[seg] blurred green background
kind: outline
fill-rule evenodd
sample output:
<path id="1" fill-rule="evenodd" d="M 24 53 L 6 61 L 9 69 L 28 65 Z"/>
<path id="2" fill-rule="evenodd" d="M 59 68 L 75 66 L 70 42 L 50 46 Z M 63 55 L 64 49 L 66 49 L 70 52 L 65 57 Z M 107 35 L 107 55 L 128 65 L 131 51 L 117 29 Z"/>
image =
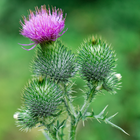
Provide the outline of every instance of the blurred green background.
<path id="1" fill-rule="evenodd" d="M 34 56 L 35 50 L 29 51 L 29 52 L 22 49 L 18 43 L 24 43 L 22 44 L 30 43 L 29 39 L 25 38 L 19 34 L 19 28 L 21 27 L 19 21 L 23 15 L 28 16 L 28 9 L 34 10 L 34 6 L 48 5 L 63 9 L 64 13 L 67 13 L 66 22 L 66 27 L 68 30 L 60 39 L 75 53 L 83 40 L 92 34 L 100 36 L 112 45 L 117 54 L 118 59 L 117 64 L 117 72 L 122 74 L 122 88 L 114 95 L 107 93 L 103 95 L 99 94 L 91 105 L 89 110 L 93 109 L 97 115 L 106 105 L 109 105 L 108 110 L 109 111 L 108 116 L 119 112 L 119 113 L 112 121 L 123 128 L 123 129 L 131 135 L 129 137 L 120 131 L 102 122 L 101 124 L 95 120 L 89 120 L 85 122 L 85 126 L 83 128 L 82 121 L 77 130 L 77 140 L 140 140 L 140 0 L 85 0 L 73 0 L 69 1 L 63 0 L 0 0 L 0 140 L 45 140 L 44 135 L 35 129 L 28 133 L 22 132 L 15 125 L 15 120 L 13 119 L 13 115 L 21 105 L 21 93 L 27 81 L 31 78 L 29 68 L 31 61 Z M 74 93 L 77 98 L 74 104 L 82 104 L 83 98 L 81 94 Z M 82 84 L 80 80 L 77 80 L 77 85 L 74 86 L 74 90 L 78 91 Z"/>

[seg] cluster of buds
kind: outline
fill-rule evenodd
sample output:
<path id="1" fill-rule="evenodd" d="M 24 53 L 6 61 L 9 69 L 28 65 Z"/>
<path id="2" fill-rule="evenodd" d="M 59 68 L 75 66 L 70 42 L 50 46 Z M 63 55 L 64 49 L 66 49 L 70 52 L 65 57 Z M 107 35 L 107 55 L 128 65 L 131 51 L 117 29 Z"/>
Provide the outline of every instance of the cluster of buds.
<path id="1" fill-rule="evenodd" d="M 22 108 L 14 115 L 14 117 L 17 121 L 17 124 L 23 128 L 21 129 L 25 129 L 27 130 L 33 127 L 38 123 L 39 123 L 44 120 L 51 117 L 56 116 L 57 113 L 62 111 L 59 108 L 60 105 L 61 107 L 62 99 L 63 97 L 62 92 L 58 86 L 53 82 L 52 82 L 49 80 L 48 79 L 41 82 L 37 79 L 34 79 L 30 81 L 24 90 L 22 96 L 24 107 L 20 107 Z"/>
<path id="2" fill-rule="evenodd" d="M 83 78 L 90 83 L 94 84 L 95 83 L 98 85 L 97 90 L 106 89 L 104 90 L 110 91 L 115 93 L 115 91 L 118 87 L 118 81 L 120 81 L 121 77 L 121 75 L 119 74 L 115 74 L 114 70 L 116 66 L 115 62 L 117 61 L 115 52 L 112 49 L 108 44 L 104 42 L 100 39 L 98 39 L 93 36 L 92 36 L 87 40 L 85 40 L 83 44 L 82 43 L 81 48 L 79 52 L 78 59 L 79 68 L 81 75 L 82 79 Z"/>

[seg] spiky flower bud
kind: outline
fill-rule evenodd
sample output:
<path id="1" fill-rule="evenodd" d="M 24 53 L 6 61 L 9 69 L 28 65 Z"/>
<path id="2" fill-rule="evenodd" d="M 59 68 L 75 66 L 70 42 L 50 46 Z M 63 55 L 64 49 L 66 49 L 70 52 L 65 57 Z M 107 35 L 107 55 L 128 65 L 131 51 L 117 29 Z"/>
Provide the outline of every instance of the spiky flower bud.
<path id="1" fill-rule="evenodd" d="M 122 76 L 120 74 L 116 74 L 114 71 L 113 73 L 109 73 L 111 74 L 107 77 L 105 79 L 103 82 L 103 85 L 102 85 L 104 89 L 110 92 L 115 94 L 117 89 L 121 88 L 120 87 L 120 84 L 122 84 L 118 81 L 120 81 Z"/>
<path id="2" fill-rule="evenodd" d="M 74 53 L 73 55 L 71 51 L 68 51 L 66 47 L 63 46 L 61 42 L 57 40 L 54 44 L 52 44 L 53 46 L 46 51 L 44 55 L 44 53 L 42 49 L 38 48 L 37 55 L 35 59 L 34 58 L 33 67 L 32 65 L 33 72 L 35 76 L 39 76 L 48 77 L 58 82 L 67 82 L 69 78 L 73 77 L 76 72 L 76 65 Z"/>
<path id="3" fill-rule="evenodd" d="M 21 110 L 20 108 L 20 112 L 16 112 L 14 115 L 14 117 L 16 120 L 17 126 L 22 128 L 20 129 L 22 130 L 26 130 L 27 131 L 33 127 L 38 123 L 38 121 L 37 117 L 35 117 L 31 116 L 31 113 L 29 111 L 22 108 Z"/>
<path id="4" fill-rule="evenodd" d="M 81 49 L 79 53 L 78 60 L 80 71 L 80 72 L 84 78 L 88 81 L 93 81 L 97 82 L 103 80 L 107 77 L 110 72 L 115 66 L 114 62 L 116 61 L 115 57 L 115 53 L 114 52 L 109 45 L 104 42 L 103 43 L 100 39 L 96 39 L 92 37 L 91 37 L 83 43 Z"/>
<path id="5" fill-rule="evenodd" d="M 57 85 L 49 80 L 43 81 L 46 83 L 41 83 L 37 81 L 39 80 L 32 80 L 25 89 L 22 98 L 23 96 L 23 101 L 24 105 L 31 114 L 32 117 L 38 117 L 39 119 L 42 118 L 46 118 L 50 116 L 52 116 L 59 111 L 59 107 L 62 101 L 62 98 L 63 96 L 61 91 Z"/>

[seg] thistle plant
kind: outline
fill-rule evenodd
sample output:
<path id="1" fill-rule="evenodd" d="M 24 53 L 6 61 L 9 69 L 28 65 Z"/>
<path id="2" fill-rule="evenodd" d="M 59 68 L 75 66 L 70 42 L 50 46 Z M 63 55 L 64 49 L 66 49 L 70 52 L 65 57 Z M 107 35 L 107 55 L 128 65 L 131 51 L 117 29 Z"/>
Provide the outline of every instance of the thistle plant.
<path id="1" fill-rule="evenodd" d="M 87 110 L 93 100 L 98 93 L 102 92 L 107 91 L 111 93 L 115 93 L 120 87 L 121 74 L 117 73 L 115 69 L 117 60 L 116 55 L 113 49 L 106 42 L 101 39 L 97 37 L 92 36 L 83 42 L 77 53 L 75 54 L 61 42 L 58 38 L 65 33 L 67 29 L 64 32 L 63 30 L 65 26 L 65 18 L 63 18 L 63 13 L 61 9 L 52 8 L 52 11 L 48 6 L 48 11 L 45 5 L 40 9 L 36 8 L 34 12 L 30 11 L 30 14 L 28 18 L 24 17 L 24 24 L 21 20 L 22 29 L 20 30 L 20 34 L 30 39 L 34 43 L 28 44 L 20 44 L 23 46 L 27 46 L 34 45 L 29 49 L 24 49 L 29 51 L 36 47 L 36 53 L 35 57 L 32 62 L 32 79 L 28 83 L 23 91 L 22 96 L 22 100 L 23 104 L 18 111 L 13 115 L 16 120 L 16 124 L 20 127 L 20 129 L 28 131 L 34 127 L 40 127 L 43 133 L 47 140 L 64 140 L 65 136 L 64 131 L 70 121 L 69 130 L 69 137 L 66 139 L 75 140 L 76 138 L 76 129 L 78 124 L 81 120 L 85 120 L 89 118 L 95 119 L 99 121 L 103 121 L 108 124 L 115 127 L 123 132 L 128 135 L 122 128 L 110 121 L 116 114 L 109 117 L 107 117 L 105 112 L 107 105 L 97 116 L 93 111 L 89 112 Z M 74 84 L 72 80 L 73 77 L 78 77 L 85 80 L 85 85 L 86 89 L 84 92 L 85 97 L 83 105 L 79 109 L 73 105 L 73 101 L 76 97 L 71 96 L 73 92 L 72 88 Z M 64 113 L 65 113 L 65 117 L 62 117 Z"/>

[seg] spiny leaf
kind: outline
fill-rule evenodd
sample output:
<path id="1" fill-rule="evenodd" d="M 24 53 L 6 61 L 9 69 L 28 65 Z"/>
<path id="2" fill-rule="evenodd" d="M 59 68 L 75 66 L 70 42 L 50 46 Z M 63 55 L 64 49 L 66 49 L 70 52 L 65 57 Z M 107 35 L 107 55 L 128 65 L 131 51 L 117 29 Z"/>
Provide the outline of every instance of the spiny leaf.
<path id="1" fill-rule="evenodd" d="M 114 127 L 120 130 L 124 133 L 128 135 L 130 135 L 120 127 L 110 121 L 111 119 L 115 117 L 118 113 L 116 113 L 113 115 L 107 118 L 105 112 L 105 111 L 108 106 L 108 105 L 97 115 L 92 116 L 95 118 L 100 122 L 99 119 L 100 119 L 106 123 L 109 124 Z"/>
<path id="2" fill-rule="evenodd" d="M 110 122 L 108 118 L 107 117 L 104 121 L 114 127 L 120 130 L 127 135 L 129 135 L 127 132 L 120 127 L 111 122 Z"/>

